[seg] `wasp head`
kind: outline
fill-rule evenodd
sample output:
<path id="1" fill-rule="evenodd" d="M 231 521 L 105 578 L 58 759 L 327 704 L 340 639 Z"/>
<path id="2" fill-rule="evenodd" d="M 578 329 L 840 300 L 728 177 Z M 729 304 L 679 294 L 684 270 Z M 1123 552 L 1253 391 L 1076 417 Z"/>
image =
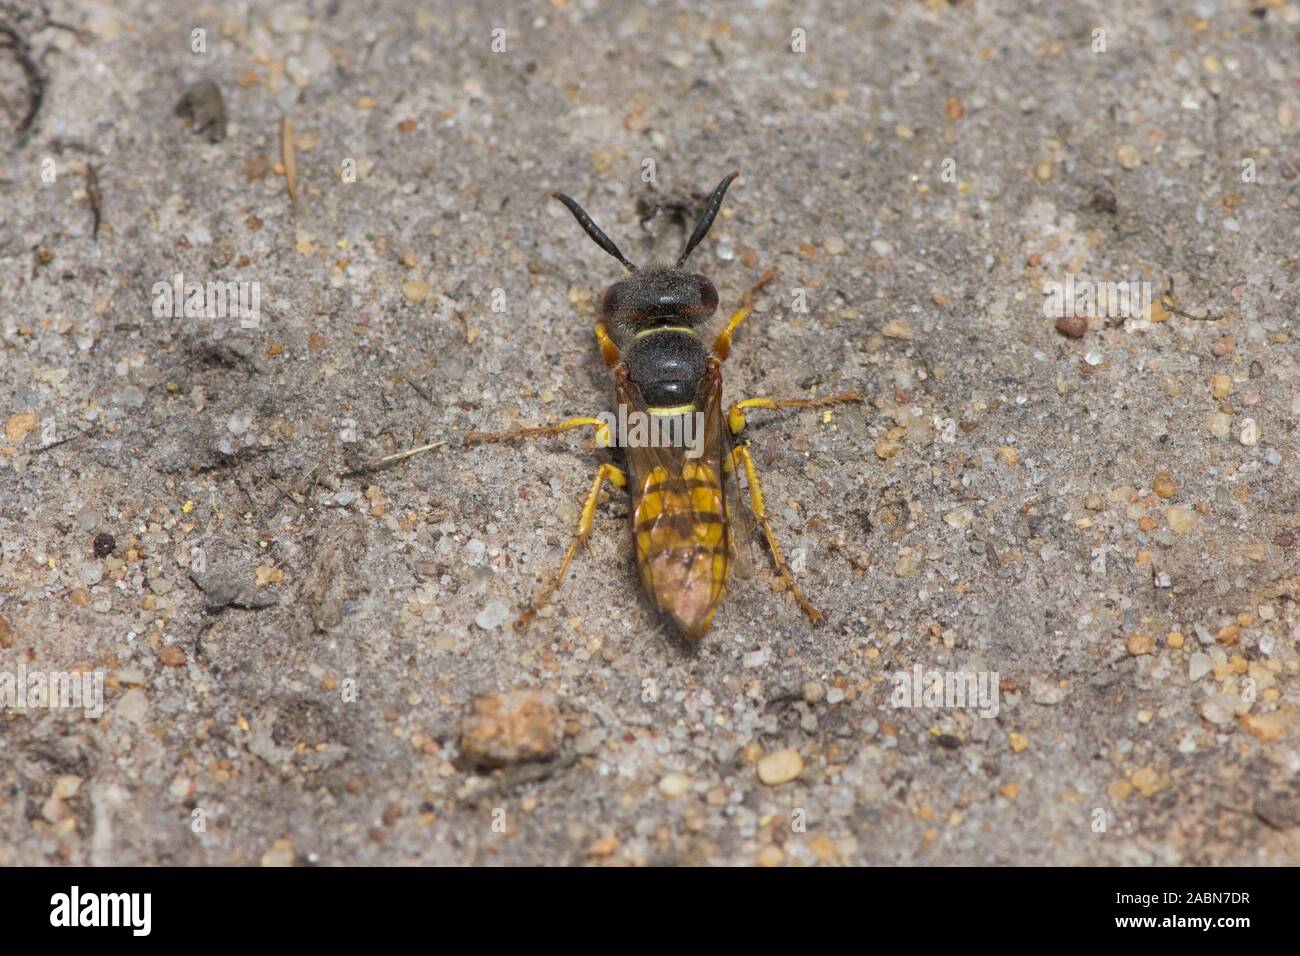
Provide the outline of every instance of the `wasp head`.
<path id="1" fill-rule="evenodd" d="M 733 171 L 717 186 L 678 259 L 673 265 L 654 265 L 641 270 L 631 263 L 576 202 L 564 194 L 552 193 L 553 197 L 565 205 L 591 239 L 605 251 L 622 263 L 630 275 L 607 288 L 602 301 L 601 316 L 616 330 L 635 332 L 659 325 L 695 326 L 709 320 L 718 306 L 718 293 L 710 280 L 702 274 L 692 273 L 682 268 L 690 254 L 708 232 L 719 210 L 725 192 L 738 173 Z"/>

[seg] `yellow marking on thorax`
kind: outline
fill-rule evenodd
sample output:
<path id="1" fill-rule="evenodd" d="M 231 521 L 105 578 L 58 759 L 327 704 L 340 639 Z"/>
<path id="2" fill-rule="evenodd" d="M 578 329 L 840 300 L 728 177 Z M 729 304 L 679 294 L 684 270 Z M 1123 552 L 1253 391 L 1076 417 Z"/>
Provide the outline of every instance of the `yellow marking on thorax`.
<path id="1" fill-rule="evenodd" d="M 649 407 L 646 409 L 647 413 L 653 416 L 676 416 L 690 413 L 696 411 L 696 406 L 692 403 L 682 405 L 669 407 Z"/>
<path id="2" fill-rule="evenodd" d="M 678 332 L 683 332 L 692 335 L 696 334 L 694 328 L 683 326 L 658 326 L 646 329 L 636 332 L 634 338 L 639 339 L 652 334 L 671 331 Z"/>

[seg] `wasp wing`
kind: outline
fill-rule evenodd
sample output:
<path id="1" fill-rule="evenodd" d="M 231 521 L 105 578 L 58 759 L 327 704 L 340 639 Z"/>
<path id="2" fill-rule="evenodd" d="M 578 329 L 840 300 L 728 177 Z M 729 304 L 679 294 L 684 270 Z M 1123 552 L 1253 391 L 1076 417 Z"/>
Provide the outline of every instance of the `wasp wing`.
<path id="1" fill-rule="evenodd" d="M 724 461 L 731 451 L 722 419 L 720 373 L 713 367 L 703 387 L 703 417 L 692 418 L 692 424 L 702 421 L 703 435 L 695 434 L 690 449 L 680 442 L 656 447 L 643 442 L 630 443 L 626 450 L 633 509 L 633 527 L 637 568 L 645 593 L 656 610 L 688 638 L 702 637 L 722 596 L 730 559 L 729 512 L 724 487 Z M 616 380 L 616 397 L 628 410 L 647 413 L 638 389 L 623 376 Z"/>

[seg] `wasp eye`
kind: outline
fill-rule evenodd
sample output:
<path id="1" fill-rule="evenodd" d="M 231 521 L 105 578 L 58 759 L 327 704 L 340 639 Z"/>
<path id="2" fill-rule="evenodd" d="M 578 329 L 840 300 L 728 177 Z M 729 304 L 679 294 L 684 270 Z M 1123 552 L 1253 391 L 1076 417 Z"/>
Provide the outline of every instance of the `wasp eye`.
<path id="1" fill-rule="evenodd" d="M 612 318 L 620 313 L 623 303 L 623 283 L 619 282 L 612 285 L 605 292 L 602 305 L 602 315 L 607 318 Z"/>
<path id="2" fill-rule="evenodd" d="M 719 301 L 716 289 L 710 280 L 705 276 L 697 274 L 693 276 L 696 283 L 701 307 L 706 313 L 710 314 L 716 310 Z"/>

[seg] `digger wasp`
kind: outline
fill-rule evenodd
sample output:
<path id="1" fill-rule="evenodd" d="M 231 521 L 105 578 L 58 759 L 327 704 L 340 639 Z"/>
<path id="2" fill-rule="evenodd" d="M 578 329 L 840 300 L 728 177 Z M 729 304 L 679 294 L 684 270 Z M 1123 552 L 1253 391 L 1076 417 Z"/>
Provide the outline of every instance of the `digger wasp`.
<path id="1" fill-rule="evenodd" d="M 715 188 L 675 264 L 638 267 L 630 262 L 574 199 L 557 192 L 550 195 L 568 209 L 589 237 L 627 270 L 628 275 L 605 290 L 594 332 L 605 362 L 613 371 L 614 395 L 620 407 L 657 419 L 701 415 L 703 447 L 694 449 L 614 440 L 609 417 L 573 417 L 551 425 L 500 432 L 472 432 L 465 437 L 469 444 L 555 435 L 592 426 L 598 447 L 624 447 L 627 471 L 609 463 L 600 464 L 582 509 L 579 524 L 555 578 L 519 619 L 523 626 L 553 597 L 578 549 L 590 535 L 604 482 L 630 490 L 636 563 L 645 595 L 662 619 L 688 640 L 699 640 L 707 630 L 723 594 L 732 557 L 749 546 L 750 525 L 740 516 L 738 470 L 745 472 L 751 510 L 762 529 L 776 572 L 808 617 L 816 624 L 822 616 L 796 585 L 772 529 L 755 465 L 747 442 L 733 440 L 745 428 L 747 409 L 820 408 L 863 399 L 857 390 L 821 398 L 788 399 L 748 398 L 723 411 L 721 365 L 729 355 L 735 330 L 750 314 L 755 293 L 776 275 L 770 268 L 744 296 L 742 302 L 708 349 L 699 334 L 719 305 L 718 293 L 708 277 L 683 268 L 690 255 L 707 234 L 737 173 L 732 171 Z"/>

